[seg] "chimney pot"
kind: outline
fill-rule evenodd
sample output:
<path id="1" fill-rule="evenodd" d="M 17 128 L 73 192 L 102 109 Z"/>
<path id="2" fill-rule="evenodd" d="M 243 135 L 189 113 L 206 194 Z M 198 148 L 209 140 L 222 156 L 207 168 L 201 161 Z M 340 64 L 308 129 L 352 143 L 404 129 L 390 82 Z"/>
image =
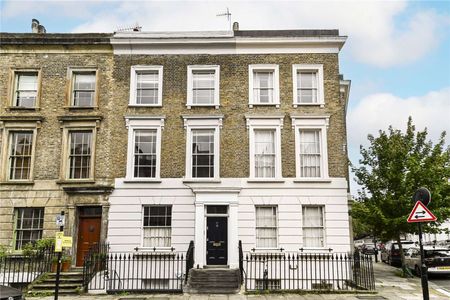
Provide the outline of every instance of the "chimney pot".
<path id="1" fill-rule="evenodd" d="M 36 19 L 32 19 L 31 27 L 32 31 L 32 33 L 38 33 L 39 31 L 39 21 Z"/>
<path id="2" fill-rule="evenodd" d="M 234 22 L 233 25 L 233 31 L 239 31 L 239 23 L 238 22 Z"/>
<path id="3" fill-rule="evenodd" d="M 38 33 L 44 33 L 45 35 L 46 31 L 46 30 L 44 26 L 43 25 L 39 25 L 38 28 Z"/>

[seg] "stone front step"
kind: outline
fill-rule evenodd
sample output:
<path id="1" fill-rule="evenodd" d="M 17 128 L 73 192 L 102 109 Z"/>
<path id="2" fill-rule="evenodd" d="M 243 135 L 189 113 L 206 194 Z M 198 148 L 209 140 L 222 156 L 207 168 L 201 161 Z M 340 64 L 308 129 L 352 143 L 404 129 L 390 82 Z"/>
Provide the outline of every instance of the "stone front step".
<path id="1" fill-rule="evenodd" d="M 231 294 L 239 292 L 240 288 L 240 274 L 238 269 L 218 269 L 191 269 L 189 273 L 189 277 L 187 286 L 185 288 L 185 292 L 193 294 L 197 293 L 202 294 Z"/>
<path id="2" fill-rule="evenodd" d="M 60 277 L 71 276 L 81 276 L 82 278 L 83 274 L 81 269 L 81 272 L 76 271 L 62 272 L 60 273 Z M 50 277 L 56 277 L 56 273 L 48 273 L 46 274 Z"/>
<path id="3" fill-rule="evenodd" d="M 29 296 L 30 295 L 37 296 L 43 295 L 41 296 L 47 296 L 54 295 L 54 290 L 42 289 L 43 290 L 36 289 L 35 289 L 28 291 Z M 81 292 L 79 290 L 75 289 L 59 289 L 58 294 L 61 295 L 77 295 Z"/>
<path id="4" fill-rule="evenodd" d="M 59 294 L 69 295 L 70 294 L 79 294 L 82 288 L 83 278 L 82 269 L 81 272 L 73 271 L 60 273 Z M 56 273 L 47 273 L 42 276 L 37 280 L 30 285 L 28 293 L 30 295 L 53 295 L 56 283 Z"/>

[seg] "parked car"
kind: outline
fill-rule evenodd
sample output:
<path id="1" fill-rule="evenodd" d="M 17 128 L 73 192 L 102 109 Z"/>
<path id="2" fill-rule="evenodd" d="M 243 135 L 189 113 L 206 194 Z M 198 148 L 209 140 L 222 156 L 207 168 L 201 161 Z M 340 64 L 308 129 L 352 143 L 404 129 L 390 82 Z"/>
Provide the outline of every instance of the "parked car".
<path id="1" fill-rule="evenodd" d="M 367 254 L 371 255 L 375 254 L 375 246 L 372 244 L 364 244 L 362 247 L 361 251 L 363 254 Z"/>
<path id="2" fill-rule="evenodd" d="M 440 247 L 433 247 L 425 246 L 424 249 L 424 262 L 428 269 L 428 273 L 433 274 L 445 274 L 450 275 L 450 250 L 446 248 Z M 406 252 L 405 259 L 406 266 L 412 270 L 414 270 L 419 277 L 421 273 L 420 266 L 420 247 L 412 247 Z"/>
<path id="3" fill-rule="evenodd" d="M 7 286 L 0 286 L 0 300 L 23 300 L 24 298 L 22 293 L 20 290 Z"/>
<path id="4" fill-rule="evenodd" d="M 401 257 L 398 243 L 396 242 L 391 241 L 391 242 L 386 243 L 385 247 L 381 252 L 381 259 L 382 261 L 391 265 L 401 265 Z M 403 241 L 401 242 L 404 253 L 410 248 L 415 246 L 415 243 L 412 241 Z"/>
<path id="5" fill-rule="evenodd" d="M 364 244 L 364 240 L 355 240 L 354 243 L 354 247 L 360 249 L 364 246 L 365 242 Z"/>

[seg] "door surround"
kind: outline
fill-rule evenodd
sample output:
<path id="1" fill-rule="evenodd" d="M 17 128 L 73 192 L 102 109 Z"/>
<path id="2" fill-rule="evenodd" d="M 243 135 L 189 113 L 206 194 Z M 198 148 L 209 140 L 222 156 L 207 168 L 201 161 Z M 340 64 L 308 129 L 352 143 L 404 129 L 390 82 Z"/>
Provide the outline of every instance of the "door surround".
<path id="1" fill-rule="evenodd" d="M 215 205 L 228 206 L 228 220 L 227 224 L 228 238 L 228 245 L 227 249 L 228 265 L 231 268 L 239 268 L 238 243 L 238 195 L 241 189 L 235 187 L 219 188 L 221 187 L 213 188 L 209 186 L 206 188 L 198 186 L 194 187 L 190 186 L 195 195 L 195 231 L 194 244 L 196 250 L 194 254 L 194 265 L 203 268 L 206 264 L 206 206 L 211 205 Z"/>

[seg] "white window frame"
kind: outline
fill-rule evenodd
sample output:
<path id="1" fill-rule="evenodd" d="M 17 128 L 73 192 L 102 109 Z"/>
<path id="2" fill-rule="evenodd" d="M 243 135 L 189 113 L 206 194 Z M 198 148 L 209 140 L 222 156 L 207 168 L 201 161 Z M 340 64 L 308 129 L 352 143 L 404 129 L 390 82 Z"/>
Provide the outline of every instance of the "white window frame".
<path id="1" fill-rule="evenodd" d="M 191 116 L 183 115 L 184 122 L 184 126 L 186 130 L 186 157 L 185 180 L 192 181 L 216 181 L 220 179 L 220 132 L 222 125 L 223 116 L 203 116 L 197 115 L 198 116 L 189 115 Z M 192 130 L 203 130 L 201 129 L 210 130 L 214 130 L 214 177 L 192 177 Z"/>
<path id="2" fill-rule="evenodd" d="M 131 67 L 130 82 L 130 89 L 129 106 L 144 107 L 162 107 L 163 85 L 163 65 L 136 65 Z M 158 99 L 157 103 L 153 104 L 137 104 L 137 73 L 144 71 L 158 71 Z"/>
<path id="3" fill-rule="evenodd" d="M 138 249 L 146 250 L 153 249 L 157 249 L 166 250 L 171 249 L 172 245 L 173 222 L 173 205 L 165 204 L 144 204 L 146 205 L 142 205 L 141 218 L 141 242 L 140 246 L 142 246 Z M 144 246 L 144 242 L 145 236 L 144 231 L 146 227 L 144 224 L 145 211 L 145 207 L 157 207 L 155 206 L 164 207 L 171 207 L 171 211 L 170 242 L 171 246 Z M 152 226 L 147 226 L 150 227 Z"/>
<path id="4" fill-rule="evenodd" d="M 99 73 L 97 68 L 92 67 L 69 67 L 67 70 L 68 83 L 69 87 L 67 90 L 68 91 L 67 100 L 66 104 L 68 108 L 79 109 L 85 109 L 94 108 L 98 107 L 98 101 L 99 91 L 98 93 L 99 85 Z M 73 93 L 75 81 L 75 73 L 94 73 L 95 79 L 95 88 L 94 95 L 91 106 L 75 106 L 74 103 L 75 99 Z"/>
<path id="5" fill-rule="evenodd" d="M 254 206 L 255 210 L 255 248 L 259 250 L 265 249 L 268 250 L 278 249 L 279 243 L 279 210 L 278 205 L 256 205 Z M 257 244 L 257 224 L 257 208 L 275 208 L 276 214 L 275 222 L 276 228 L 276 236 L 275 234 L 276 239 L 276 243 L 275 247 L 258 247 Z"/>
<path id="6" fill-rule="evenodd" d="M 280 98 L 279 75 L 279 66 L 276 64 L 254 64 L 249 66 L 249 107 L 251 108 L 256 105 L 257 106 L 274 106 L 278 108 L 280 107 Z M 260 103 L 254 101 L 254 71 L 273 71 L 273 103 Z"/>
<path id="7" fill-rule="evenodd" d="M 317 250 L 325 248 L 327 248 L 326 229 L 326 218 L 325 220 L 326 212 L 326 205 L 322 204 L 318 204 L 316 205 L 302 205 L 302 247 L 305 249 Z M 306 247 L 304 244 L 304 235 L 305 237 L 304 230 L 304 217 L 303 219 L 304 211 L 305 207 L 321 207 L 322 209 L 322 225 L 323 245 L 320 247 Z M 317 228 L 319 227 L 315 227 L 313 228 Z M 308 227 L 311 228 L 313 227 Z"/>
<path id="8" fill-rule="evenodd" d="M 283 128 L 284 116 L 260 116 L 246 115 L 247 125 L 249 132 L 249 166 L 250 170 L 249 175 L 249 181 L 278 181 L 282 180 L 282 169 L 281 146 L 281 129 Z M 255 130 L 275 130 L 275 177 L 255 177 L 255 157 L 254 159 L 255 151 Z"/>
<path id="9" fill-rule="evenodd" d="M 129 181 L 145 182 L 160 181 L 161 156 L 162 131 L 164 127 L 165 116 L 154 116 L 143 115 L 139 116 L 125 116 L 126 124 L 128 131 L 127 163 L 126 180 Z M 134 177 L 134 139 L 136 130 L 147 130 L 156 130 L 157 139 L 156 140 L 156 156 L 157 154 L 155 177 L 150 178 L 144 177 Z"/>
<path id="10" fill-rule="evenodd" d="M 329 181 L 328 166 L 328 158 L 327 135 L 327 131 L 329 124 L 329 118 L 328 114 L 323 116 L 291 116 L 292 123 L 292 127 L 295 132 L 295 138 L 296 172 L 296 181 Z M 321 160 L 321 177 L 300 177 L 300 130 L 320 130 L 320 138 Z"/>
<path id="11" fill-rule="evenodd" d="M 186 105 L 188 109 L 195 106 L 204 106 L 209 107 L 214 106 L 217 110 L 220 106 L 220 65 L 188 65 L 187 68 L 187 103 Z M 193 104 L 193 71 L 215 71 L 214 84 L 214 99 L 213 103 L 209 104 Z"/>
<path id="12" fill-rule="evenodd" d="M 34 180 L 34 166 L 36 154 L 37 130 L 39 127 L 40 129 L 41 121 L 32 122 L 3 122 L 3 127 L 0 121 L 0 134 L 3 134 L 2 139 L 3 143 L 0 143 L 0 167 L 0 181 L 9 182 L 17 182 L 32 183 Z M 9 158 L 11 145 L 11 132 L 33 132 L 32 149 L 30 171 L 30 175 L 28 179 L 10 179 L 10 162 Z"/>
<path id="13" fill-rule="evenodd" d="M 324 87 L 323 68 L 323 64 L 295 64 L 292 66 L 293 86 L 293 107 L 304 106 L 317 106 L 324 107 L 325 103 L 324 98 Z M 298 72 L 303 71 L 309 71 L 316 72 L 317 76 L 317 103 L 304 103 L 298 102 L 298 91 L 297 93 L 298 85 Z"/>

